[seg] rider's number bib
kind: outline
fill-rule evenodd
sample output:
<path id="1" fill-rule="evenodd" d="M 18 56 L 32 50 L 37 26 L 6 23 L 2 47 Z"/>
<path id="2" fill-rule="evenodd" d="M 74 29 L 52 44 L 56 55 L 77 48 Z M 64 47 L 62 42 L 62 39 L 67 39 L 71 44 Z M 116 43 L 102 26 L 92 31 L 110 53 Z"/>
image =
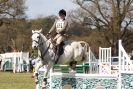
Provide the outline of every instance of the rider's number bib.
<path id="1" fill-rule="evenodd" d="M 64 25 L 64 21 L 57 21 L 56 26 L 57 31 L 58 30 L 62 29 Z"/>

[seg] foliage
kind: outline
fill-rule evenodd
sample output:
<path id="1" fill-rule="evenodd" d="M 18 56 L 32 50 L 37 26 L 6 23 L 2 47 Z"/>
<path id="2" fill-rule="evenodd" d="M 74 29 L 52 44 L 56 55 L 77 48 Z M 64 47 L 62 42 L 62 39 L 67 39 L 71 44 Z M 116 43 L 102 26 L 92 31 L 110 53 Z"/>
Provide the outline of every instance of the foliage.
<path id="1" fill-rule="evenodd" d="M 133 41 L 132 37 L 132 33 L 133 27 L 132 28 L 133 22 L 133 0 L 90 0 L 86 1 L 82 0 L 73 0 L 75 4 L 77 4 L 80 8 L 77 9 L 73 11 L 71 11 L 69 17 L 70 17 L 72 22 L 80 24 L 88 27 L 89 30 L 93 30 L 95 29 L 99 31 L 100 34 L 101 32 L 103 33 L 98 35 L 102 37 L 104 38 L 104 43 L 108 44 L 112 47 L 114 55 L 115 54 L 117 54 L 118 39 L 122 39 L 125 46 L 131 46 L 131 44 Z M 98 40 L 101 41 L 102 43 L 102 40 Z M 128 34 L 128 38 L 127 36 Z"/>
<path id="2" fill-rule="evenodd" d="M 31 50 L 31 42 L 32 44 L 31 39 L 32 32 L 31 30 L 39 29 L 42 28 L 44 32 L 42 33 L 46 34 L 51 27 L 54 22 L 54 18 L 56 17 L 50 16 L 49 17 L 39 18 L 32 20 L 21 20 L 17 19 L 12 22 L 12 23 L 8 25 L 4 25 L 0 27 L 0 37 L 1 39 L 0 44 L 1 52 L 8 52 L 13 51 L 14 47 L 17 51 L 27 51 Z M 11 49 L 10 51 L 8 48 L 8 47 Z"/>

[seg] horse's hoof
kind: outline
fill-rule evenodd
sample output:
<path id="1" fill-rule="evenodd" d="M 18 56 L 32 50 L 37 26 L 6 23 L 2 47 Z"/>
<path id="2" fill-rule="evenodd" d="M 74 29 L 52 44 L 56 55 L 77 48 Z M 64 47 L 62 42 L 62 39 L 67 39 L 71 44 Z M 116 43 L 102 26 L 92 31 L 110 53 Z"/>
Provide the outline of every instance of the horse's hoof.
<path id="1" fill-rule="evenodd" d="M 44 78 L 43 80 L 46 84 L 47 82 L 47 78 Z"/>
<path id="2" fill-rule="evenodd" d="M 35 80 L 35 83 L 38 84 L 40 82 L 37 80 Z"/>
<path id="3" fill-rule="evenodd" d="M 46 89 L 46 87 L 42 87 L 42 89 Z"/>
<path id="4" fill-rule="evenodd" d="M 32 75 L 31 78 L 35 78 L 36 77 Z"/>
<path id="5" fill-rule="evenodd" d="M 39 81 L 36 77 L 35 80 L 36 85 Z"/>

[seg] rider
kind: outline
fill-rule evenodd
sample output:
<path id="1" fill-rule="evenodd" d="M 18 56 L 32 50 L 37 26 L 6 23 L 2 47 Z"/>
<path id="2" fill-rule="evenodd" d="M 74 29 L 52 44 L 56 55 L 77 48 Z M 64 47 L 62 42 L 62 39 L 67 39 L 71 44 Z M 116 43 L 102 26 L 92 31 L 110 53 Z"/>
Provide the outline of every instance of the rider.
<path id="1" fill-rule="evenodd" d="M 56 64 L 58 60 L 60 55 L 59 53 L 61 44 L 64 40 L 64 35 L 68 26 L 68 23 L 66 19 L 65 20 L 66 15 L 66 11 L 63 9 L 62 8 L 59 12 L 59 19 L 55 21 L 53 25 L 48 34 L 49 34 L 53 31 L 55 30 L 56 32 L 56 34 L 54 38 L 53 37 L 53 42 L 57 43 L 55 45 L 55 51 L 56 57 L 55 62 Z"/>

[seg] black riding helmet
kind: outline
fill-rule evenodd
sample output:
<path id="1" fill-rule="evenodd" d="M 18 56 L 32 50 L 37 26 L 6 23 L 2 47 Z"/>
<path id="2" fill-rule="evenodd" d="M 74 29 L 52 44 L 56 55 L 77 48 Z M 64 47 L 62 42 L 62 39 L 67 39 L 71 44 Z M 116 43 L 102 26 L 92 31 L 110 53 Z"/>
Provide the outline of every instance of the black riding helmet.
<path id="1" fill-rule="evenodd" d="M 59 15 L 65 15 L 66 17 L 66 11 L 63 9 L 62 8 L 59 12 Z"/>

